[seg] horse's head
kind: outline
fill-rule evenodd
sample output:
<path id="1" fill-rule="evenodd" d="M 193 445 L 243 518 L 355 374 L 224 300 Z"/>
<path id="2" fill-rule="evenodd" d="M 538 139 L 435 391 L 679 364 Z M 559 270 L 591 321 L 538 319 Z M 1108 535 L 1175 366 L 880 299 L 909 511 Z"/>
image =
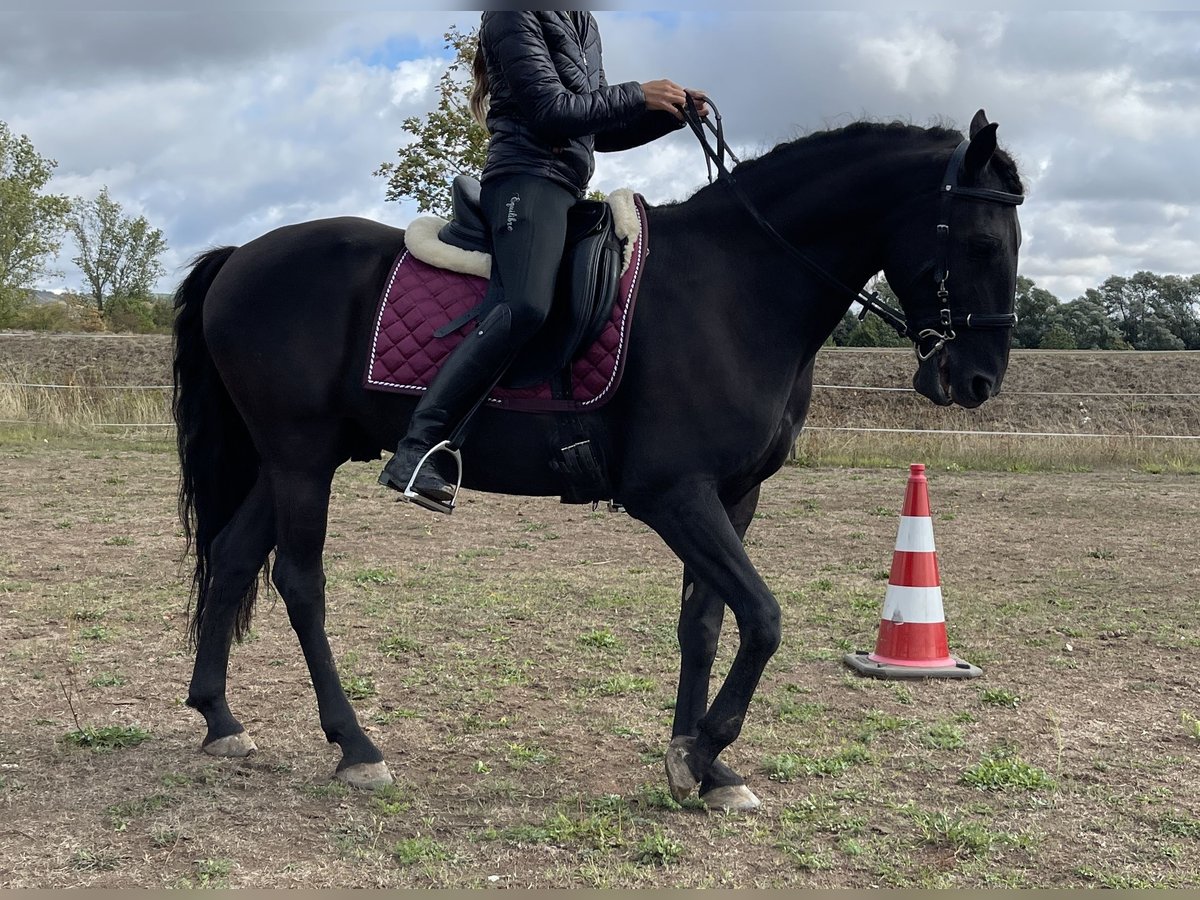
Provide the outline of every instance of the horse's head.
<path id="1" fill-rule="evenodd" d="M 1014 314 L 1018 251 L 1021 237 L 1016 207 L 1022 200 L 1021 188 L 1011 161 L 997 153 L 996 128 L 980 110 L 972 120 L 969 138 L 954 151 L 936 194 L 912 205 L 889 242 L 884 272 L 902 304 L 920 360 L 913 388 L 939 405 L 978 406 L 999 391 L 1007 365 Z"/>

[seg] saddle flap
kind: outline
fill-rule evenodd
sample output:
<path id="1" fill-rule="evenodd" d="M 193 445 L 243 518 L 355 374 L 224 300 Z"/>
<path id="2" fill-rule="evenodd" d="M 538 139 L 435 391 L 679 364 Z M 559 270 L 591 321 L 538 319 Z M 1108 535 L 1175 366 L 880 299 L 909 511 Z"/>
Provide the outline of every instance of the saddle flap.
<path id="1" fill-rule="evenodd" d="M 546 322 L 514 362 L 502 382 L 506 387 L 521 388 L 542 383 L 584 353 L 607 323 L 617 294 L 622 258 L 622 246 L 613 229 L 613 217 L 609 204 L 597 201 L 580 201 L 569 210 L 567 247 L 558 272 L 554 302 Z"/>

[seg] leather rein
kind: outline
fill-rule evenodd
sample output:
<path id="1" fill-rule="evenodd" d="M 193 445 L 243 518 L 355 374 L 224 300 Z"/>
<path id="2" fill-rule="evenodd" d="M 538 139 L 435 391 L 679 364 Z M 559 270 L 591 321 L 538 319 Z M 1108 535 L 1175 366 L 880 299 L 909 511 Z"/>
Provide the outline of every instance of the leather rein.
<path id="1" fill-rule="evenodd" d="M 1017 314 L 957 314 L 952 311 L 947 283 L 950 275 L 949 258 L 950 216 L 951 203 L 955 197 L 1014 206 L 1020 205 L 1024 199 L 1023 195 L 989 189 L 963 187 L 958 183 L 961 170 L 971 139 L 963 139 L 951 156 L 938 190 L 941 197 L 939 222 L 936 227 L 936 245 L 933 275 L 940 307 L 937 321 L 925 327 L 909 324 L 903 312 L 883 301 L 877 292 L 851 288 L 800 251 L 778 232 L 755 207 L 724 163 L 727 156 L 736 165 L 740 163 L 726 142 L 721 114 L 710 98 L 704 99 L 712 111 L 715 124 L 706 117 L 700 116 L 692 96 L 688 95 L 684 118 L 698 140 L 705 154 L 709 181 L 713 181 L 713 166 L 718 171 L 717 180 L 725 182 L 759 226 L 809 271 L 825 283 L 861 306 L 860 321 L 873 312 L 900 335 L 911 340 L 919 360 L 924 362 L 957 337 L 956 329 L 988 329 L 1011 328 L 1017 324 Z M 716 147 L 710 143 L 706 129 L 713 135 Z M 922 351 L 922 343 L 932 341 L 927 351 Z"/>

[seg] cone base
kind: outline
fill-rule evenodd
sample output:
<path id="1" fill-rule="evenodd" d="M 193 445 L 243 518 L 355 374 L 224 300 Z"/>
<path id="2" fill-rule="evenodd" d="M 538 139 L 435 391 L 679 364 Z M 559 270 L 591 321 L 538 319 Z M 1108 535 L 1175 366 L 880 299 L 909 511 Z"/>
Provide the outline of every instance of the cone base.
<path id="1" fill-rule="evenodd" d="M 888 679 L 944 678 L 949 679 L 964 679 L 980 677 L 983 673 L 978 667 L 957 658 L 949 657 L 954 665 L 932 665 L 928 666 L 894 665 L 873 660 L 866 650 L 844 655 L 844 663 L 860 674 L 865 676 Z"/>

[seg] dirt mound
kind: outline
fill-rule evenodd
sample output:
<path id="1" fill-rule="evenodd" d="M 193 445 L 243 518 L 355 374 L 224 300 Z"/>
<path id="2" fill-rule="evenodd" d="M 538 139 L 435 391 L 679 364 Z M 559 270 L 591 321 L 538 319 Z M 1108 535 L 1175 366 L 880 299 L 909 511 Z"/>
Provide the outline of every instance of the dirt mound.
<path id="1" fill-rule="evenodd" d="M 1087 352 L 1013 351 L 1002 394 L 977 410 L 939 409 L 910 391 L 915 362 L 911 351 L 838 348 L 820 351 L 816 367 L 817 388 L 808 424 L 815 426 L 868 427 L 1082 433 L 1200 435 L 1200 396 L 1185 396 L 1200 391 L 1200 352 Z M 27 380 L 65 384 L 169 384 L 171 380 L 171 338 L 163 335 L 69 335 L 3 332 L 0 336 L 0 380 Z"/>

